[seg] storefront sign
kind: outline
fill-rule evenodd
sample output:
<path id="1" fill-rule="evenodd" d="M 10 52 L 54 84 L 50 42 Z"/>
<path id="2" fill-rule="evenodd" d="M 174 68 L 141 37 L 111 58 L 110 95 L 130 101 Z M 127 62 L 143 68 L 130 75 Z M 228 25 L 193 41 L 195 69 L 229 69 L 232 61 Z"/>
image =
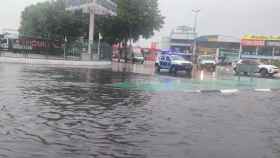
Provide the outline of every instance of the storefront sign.
<path id="1" fill-rule="evenodd" d="M 246 35 L 242 37 L 242 40 L 251 40 L 264 41 L 268 40 L 269 41 L 280 41 L 280 36 L 269 36 L 255 35 Z"/>
<path id="2" fill-rule="evenodd" d="M 266 46 L 271 47 L 280 47 L 280 41 L 266 41 Z"/>
<path id="3" fill-rule="evenodd" d="M 261 40 L 248 40 L 242 39 L 241 41 L 241 45 L 244 46 L 265 46 L 265 41 Z"/>

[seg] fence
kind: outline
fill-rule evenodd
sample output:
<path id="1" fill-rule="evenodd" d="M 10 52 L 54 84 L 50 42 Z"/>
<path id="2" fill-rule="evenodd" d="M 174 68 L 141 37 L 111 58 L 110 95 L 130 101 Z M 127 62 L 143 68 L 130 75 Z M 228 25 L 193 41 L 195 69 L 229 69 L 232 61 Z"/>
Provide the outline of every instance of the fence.
<path id="1" fill-rule="evenodd" d="M 86 42 L 76 41 L 78 42 L 66 43 L 65 50 L 65 54 L 68 59 L 71 58 L 81 58 L 81 53 L 88 53 L 88 44 L 87 40 Z M 107 43 L 103 42 L 101 42 L 99 48 L 100 46 L 100 55 L 98 58 L 101 60 L 111 60 L 112 58 L 112 50 L 113 52 L 112 46 Z M 91 49 L 91 54 L 96 55 L 98 55 L 98 42 L 93 42 L 91 46 L 92 50 Z"/>
<path id="2" fill-rule="evenodd" d="M 39 39 L 22 37 L 18 39 L 2 39 L 0 42 L 0 56 L 19 58 L 30 58 L 49 59 L 72 60 L 81 60 L 81 53 L 88 53 L 88 41 L 78 41 L 66 43 L 59 41 L 53 41 L 45 39 Z M 101 60 L 112 60 L 112 47 L 108 44 L 104 42 L 101 42 L 99 48 L 100 46 L 100 55 L 98 58 Z M 98 51 L 98 42 L 94 42 L 92 45 L 92 49 L 91 53 L 97 57 Z"/>

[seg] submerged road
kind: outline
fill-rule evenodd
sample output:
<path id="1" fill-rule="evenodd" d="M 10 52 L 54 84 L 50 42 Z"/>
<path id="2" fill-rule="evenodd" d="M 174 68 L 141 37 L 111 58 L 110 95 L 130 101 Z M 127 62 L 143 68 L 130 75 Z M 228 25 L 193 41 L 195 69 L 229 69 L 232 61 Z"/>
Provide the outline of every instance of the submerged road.
<path id="1" fill-rule="evenodd" d="M 126 69 L 102 69 L 62 68 L 13 64 L 0 64 L 0 157 L 15 158 L 51 158 L 55 157 L 66 158 L 174 158 L 226 158 L 244 157 L 249 158 L 280 158 L 280 91 L 266 92 L 241 91 L 233 94 L 209 93 L 188 93 L 179 88 L 162 89 L 155 86 L 156 90 L 148 87 L 157 84 L 161 86 L 197 84 L 193 80 L 181 76 L 177 77 L 169 76 L 164 73 L 154 75 L 147 75 L 140 73 L 132 73 Z M 123 83 L 128 84 L 139 83 L 149 88 L 129 87 L 118 86 Z M 277 84 L 278 79 L 273 79 L 273 85 Z M 252 85 L 262 85 L 257 81 Z M 224 73 L 224 77 L 230 76 Z"/>

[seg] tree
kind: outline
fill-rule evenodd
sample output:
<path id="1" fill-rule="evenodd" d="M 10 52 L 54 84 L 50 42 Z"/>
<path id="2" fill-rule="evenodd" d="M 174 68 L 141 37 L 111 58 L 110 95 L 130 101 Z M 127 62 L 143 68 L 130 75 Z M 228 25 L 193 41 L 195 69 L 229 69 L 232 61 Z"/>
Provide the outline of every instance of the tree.
<path id="1" fill-rule="evenodd" d="M 147 39 L 154 35 L 154 31 L 156 31 L 160 29 L 164 23 L 164 17 L 160 13 L 158 6 L 158 0 L 117 0 L 117 6 L 118 4 L 117 12 L 117 16 L 104 18 L 103 23 L 101 21 L 100 25 L 104 25 L 102 26 L 100 31 L 104 34 L 105 40 L 107 40 L 111 43 L 122 43 L 124 47 L 125 53 L 125 59 L 127 62 L 127 54 L 128 56 L 127 46 L 128 42 L 134 42 L 138 40 L 141 36 Z"/>
<path id="2" fill-rule="evenodd" d="M 88 20 L 89 16 L 85 14 L 80 11 L 72 12 L 65 10 L 66 6 L 65 5 L 64 0 L 58 0 L 56 1 L 38 3 L 35 5 L 28 6 L 22 13 L 20 31 L 21 35 L 28 36 L 53 39 L 58 39 L 63 40 L 66 35 L 69 40 L 74 40 L 79 37 L 88 33 L 88 24 L 89 24 Z"/>
<path id="3" fill-rule="evenodd" d="M 125 58 L 127 62 L 127 46 L 128 42 L 135 42 L 141 37 L 148 38 L 154 35 L 154 31 L 159 30 L 162 26 L 164 22 L 164 18 L 160 13 L 158 6 L 158 0 L 116 0 L 118 6 L 117 9 L 117 16 L 96 16 L 96 32 L 101 32 L 105 41 L 111 44 L 122 43 L 125 49 Z M 88 37 L 89 23 L 89 15 L 79 11 L 71 12 L 66 10 L 65 0 L 53 0 L 29 6 L 22 12 L 22 17 L 20 31 L 21 35 L 63 40 L 66 35 L 70 41 L 82 36 Z M 96 39 L 98 34 L 96 34 Z"/>

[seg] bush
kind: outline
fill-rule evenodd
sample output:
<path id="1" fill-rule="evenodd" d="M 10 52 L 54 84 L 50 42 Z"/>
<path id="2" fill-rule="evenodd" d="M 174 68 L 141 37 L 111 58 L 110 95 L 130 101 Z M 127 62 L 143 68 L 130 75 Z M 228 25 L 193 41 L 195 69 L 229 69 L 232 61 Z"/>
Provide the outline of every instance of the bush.
<path id="1" fill-rule="evenodd" d="M 274 60 L 272 63 L 272 65 L 274 65 L 278 67 L 280 67 L 280 60 Z"/>

